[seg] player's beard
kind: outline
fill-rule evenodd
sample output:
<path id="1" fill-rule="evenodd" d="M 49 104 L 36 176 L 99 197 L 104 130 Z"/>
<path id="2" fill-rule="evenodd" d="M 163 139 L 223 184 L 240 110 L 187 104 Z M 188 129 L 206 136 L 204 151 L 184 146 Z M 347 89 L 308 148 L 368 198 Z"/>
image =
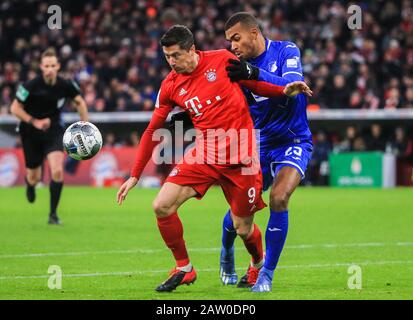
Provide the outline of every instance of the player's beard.
<path id="1" fill-rule="evenodd" d="M 44 80 L 47 85 L 53 85 L 56 81 L 56 77 L 52 76 L 44 76 Z"/>
<path id="2" fill-rule="evenodd" d="M 250 43 L 248 45 L 244 45 L 242 49 L 242 51 L 234 52 L 235 55 L 240 59 L 248 60 L 249 59 L 257 57 L 258 55 L 255 54 L 254 46 Z"/>
<path id="3" fill-rule="evenodd" d="M 175 67 L 172 69 L 177 73 L 179 74 L 184 73 L 184 69 L 183 68 Z"/>

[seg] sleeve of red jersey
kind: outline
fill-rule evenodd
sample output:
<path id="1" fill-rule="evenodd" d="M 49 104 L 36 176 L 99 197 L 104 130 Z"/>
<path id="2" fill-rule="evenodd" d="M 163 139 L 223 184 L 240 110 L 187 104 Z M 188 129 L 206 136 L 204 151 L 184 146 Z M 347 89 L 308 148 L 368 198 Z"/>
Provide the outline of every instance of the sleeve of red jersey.
<path id="1" fill-rule="evenodd" d="M 169 98 L 169 91 L 167 86 L 163 82 L 159 91 L 157 99 L 155 105 L 155 109 L 152 116 L 151 120 L 148 126 L 145 130 L 140 141 L 137 151 L 135 162 L 133 167 L 131 171 L 131 176 L 139 179 L 146 165 L 150 159 L 153 151 L 156 146 L 160 141 L 153 141 L 153 135 L 156 130 L 162 128 L 168 115 L 172 108 L 172 105 Z"/>
<path id="2" fill-rule="evenodd" d="M 283 91 L 285 87 L 272 84 L 272 83 L 262 81 L 250 80 L 242 80 L 238 82 L 238 83 L 248 89 L 255 94 L 260 96 L 272 98 L 285 96 Z M 226 66 L 229 64 L 227 59 L 232 59 L 239 60 L 234 54 L 226 50 Z"/>
<path id="3" fill-rule="evenodd" d="M 272 98 L 279 97 L 283 97 L 285 96 L 284 91 L 285 86 L 280 86 L 269 83 L 268 82 L 252 80 L 242 80 L 238 82 L 240 83 L 239 84 L 245 87 L 255 94 L 259 96 L 267 97 Z"/>

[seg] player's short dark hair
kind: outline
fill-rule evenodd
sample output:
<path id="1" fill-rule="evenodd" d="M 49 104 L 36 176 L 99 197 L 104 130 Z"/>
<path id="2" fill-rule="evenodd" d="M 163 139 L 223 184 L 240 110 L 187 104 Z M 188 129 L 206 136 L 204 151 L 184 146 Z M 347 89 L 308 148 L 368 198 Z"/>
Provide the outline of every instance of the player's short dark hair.
<path id="1" fill-rule="evenodd" d="M 56 57 L 58 59 L 57 53 L 55 49 L 52 47 L 50 47 L 44 51 L 41 56 L 41 60 L 45 57 Z"/>
<path id="2" fill-rule="evenodd" d="M 234 14 L 226 21 L 226 22 L 224 27 L 225 31 L 229 29 L 235 25 L 240 22 L 243 25 L 251 28 L 256 27 L 259 29 L 259 23 L 255 16 L 252 14 L 248 12 L 238 12 Z"/>
<path id="3" fill-rule="evenodd" d="M 194 44 L 194 38 L 192 33 L 189 28 L 183 25 L 174 25 L 167 30 L 160 40 L 160 45 L 167 47 L 174 45 L 179 45 L 180 49 L 189 50 Z"/>

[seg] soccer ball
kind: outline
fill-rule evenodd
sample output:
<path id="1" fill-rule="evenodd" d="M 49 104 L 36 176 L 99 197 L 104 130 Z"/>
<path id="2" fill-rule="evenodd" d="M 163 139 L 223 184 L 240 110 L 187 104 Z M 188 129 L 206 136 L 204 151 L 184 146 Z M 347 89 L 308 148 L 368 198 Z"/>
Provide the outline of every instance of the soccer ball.
<path id="1" fill-rule="evenodd" d="M 79 121 L 69 126 L 66 130 L 63 137 L 63 145 L 69 156 L 77 160 L 86 160 L 91 158 L 98 153 L 102 146 L 102 138 L 101 134 L 99 130 L 96 126 L 89 122 Z"/>

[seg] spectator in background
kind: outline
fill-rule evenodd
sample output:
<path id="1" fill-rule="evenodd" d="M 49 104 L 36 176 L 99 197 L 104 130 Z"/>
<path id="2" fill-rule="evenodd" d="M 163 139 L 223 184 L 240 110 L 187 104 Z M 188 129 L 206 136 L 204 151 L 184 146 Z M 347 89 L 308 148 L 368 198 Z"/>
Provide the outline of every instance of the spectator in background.
<path id="1" fill-rule="evenodd" d="M 397 88 L 392 88 L 387 91 L 386 92 L 384 98 L 384 108 L 387 109 L 395 109 L 400 107 L 400 90 Z"/>
<path id="2" fill-rule="evenodd" d="M 104 137 L 104 139 L 103 146 L 109 148 L 115 147 L 117 146 L 116 142 L 116 138 L 114 133 L 112 132 L 108 132 Z"/>
<path id="3" fill-rule="evenodd" d="M 116 111 L 118 112 L 127 111 L 127 103 L 125 98 L 123 97 L 119 97 L 116 102 Z"/>
<path id="4" fill-rule="evenodd" d="M 346 128 L 346 131 L 345 138 L 334 146 L 334 152 L 349 152 L 354 151 L 354 142 L 357 136 L 357 132 L 355 127 L 354 126 L 350 126 Z"/>
<path id="5" fill-rule="evenodd" d="M 411 68 L 411 69 L 407 71 L 402 80 L 403 85 L 406 89 L 407 88 L 413 87 L 413 68 Z M 412 63 L 413 61 L 413 36 L 412 38 Z"/>
<path id="6" fill-rule="evenodd" d="M 327 139 L 327 137 L 324 131 L 320 131 L 316 134 L 315 138 L 312 156 L 311 161 L 310 159 L 308 174 L 310 183 L 316 185 L 327 185 L 328 181 L 328 158 L 330 153 L 332 149 L 331 144 Z"/>
<path id="7" fill-rule="evenodd" d="M 143 101 L 143 106 L 142 111 L 151 111 L 153 107 L 154 103 L 153 103 L 152 99 L 151 99 L 148 98 Z"/>
<path id="8" fill-rule="evenodd" d="M 349 107 L 353 109 L 360 109 L 363 107 L 364 103 L 363 98 L 359 91 L 356 90 L 351 93 L 349 104 Z"/>
<path id="9" fill-rule="evenodd" d="M 98 112 L 102 112 L 105 111 L 106 107 L 106 100 L 102 98 L 97 98 L 99 99 L 96 99 L 95 103 L 90 111 Z"/>
<path id="10" fill-rule="evenodd" d="M 387 150 L 388 150 L 396 156 L 398 160 L 402 160 L 403 161 L 412 159 L 413 155 L 413 144 L 412 140 L 407 137 L 405 128 L 401 127 L 397 127 L 395 130 L 393 139 L 388 143 L 388 147 Z"/>
<path id="11" fill-rule="evenodd" d="M 144 99 L 148 99 L 155 103 L 157 96 L 157 92 L 152 85 L 146 85 L 142 93 L 142 98 Z"/>
<path id="12" fill-rule="evenodd" d="M 350 100 L 350 89 L 348 85 L 344 76 L 340 74 L 338 74 L 333 77 L 333 82 L 332 86 L 328 88 L 328 100 L 327 98 L 329 108 L 348 108 Z"/>
<path id="13" fill-rule="evenodd" d="M 367 139 L 366 145 L 366 149 L 369 151 L 379 151 L 384 152 L 386 148 L 386 141 L 385 139 L 382 135 L 382 128 L 379 124 L 375 123 L 371 125 L 370 130 L 370 135 Z"/>
<path id="14" fill-rule="evenodd" d="M 413 86 L 409 87 L 408 87 L 405 92 L 404 98 L 401 105 L 402 108 L 413 108 Z"/>
<path id="15" fill-rule="evenodd" d="M 353 144 L 353 151 L 356 152 L 361 152 L 366 151 L 366 144 L 365 139 L 361 136 L 357 136 L 354 141 Z"/>
<path id="16" fill-rule="evenodd" d="M 143 109 L 143 102 L 141 94 L 139 92 L 133 91 L 132 95 L 131 93 L 131 98 L 129 102 L 128 103 L 127 109 L 131 111 L 142 111 Z"/>
<path id="17" fill-rule="evenodd" d="M 356 81 L 357 89 L 360 94 L 364 94 L 368 91 L 366 90 L 371 90 L 375 91 L 377 90 L 377 86 L 375 76 L 371 73 L 367 64 L 360 64 L 358 68 L 358 76 Z"/>
<path id="18" fill-rule="evenodd" d="M 139 144 L 140 140 L 140 136 L 137 131 L 132 131 L 130 135 L 128 140 L 127 143 L 128 146 L 137 147 Z"/>
<path id="19" fill-rule="evenodd" d="M 11 88 L 9 86 L 5 86 L 1 91 L 1 103 L 0 107 L 4 107 L 8 108 L 8 107 L 11 103 L 13 99 L 12 92 Z"/>
<path id="20" fill-rule="evenodd" d="M 378 109 L 380 104 L 380 100 L 378 96 L 377 96 L 370 90 L 365 94 L 364 98 L 363 109 Z"/>

